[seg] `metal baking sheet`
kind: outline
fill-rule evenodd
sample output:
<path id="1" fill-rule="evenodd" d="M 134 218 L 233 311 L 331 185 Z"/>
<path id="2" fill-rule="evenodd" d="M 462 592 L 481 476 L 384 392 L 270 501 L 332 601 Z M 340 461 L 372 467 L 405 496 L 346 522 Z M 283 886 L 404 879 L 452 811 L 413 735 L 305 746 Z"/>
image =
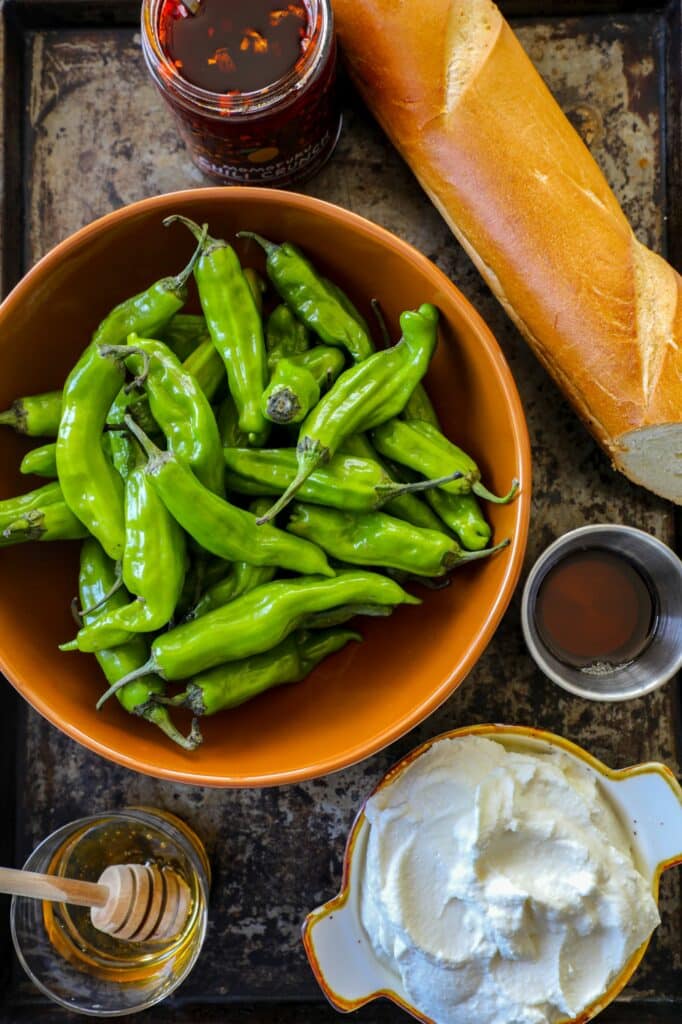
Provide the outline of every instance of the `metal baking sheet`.
<path id="1" fill-rule="evenodd" d="M 0 771 L 0 862 L 20 865 L 37 842 L 55 827 L 84 813 L 137 803 L 166 807 L 188 820 L 205 839 L 215 872 L 209 937 L 194 973 L 172 999 L 144 1015 L 148 1022 L 217 1021 L 244 1024 L 315 1024 L 338 1019 L 319 994 L 298 938 L 303 915 L 338 889 L 345 836 L 359 802 L 391 763 L 419 742 L 443 730 L 475 722 L 498 721 L 541 726 L 570 737 L 614 767 L 660 758 L 680 774 L 679 683 L 636 701 L 616 706 L 590 704 L 562 692 L 537 673 L 522 644 L 517 594 L 484 657 L 455 695 L 420 727 L 372 759 L 338 774 L 297 786 L 259 791 L 216 791 L 157 782 L 101 760 L 72 742 L 25 706 L 9 686 L 0 687 Z M 50 247 L 95 217 L 145 196 L 208 183 L 189 162 L 169 115 L 146 76 L 140 52 L 136 4 L 97 0 L 6 0 L 1 7 L 0 79 L 3 83 L 0 268 L 4 291 Z M 524 45 L 603 168 L 642 241 L 681 262 L 680 222 L 680 4 L 537 3 L 519 1 L 501 5 L 512 18 Z M 533 512 L 526 570 L 546 543 L 573 527 L 606 520 L 636 525 L 673 544 L 675 524 L 671 506 L 616 476 L 521 339 L 407 169 L 346 84 L 344 132 L 332 161 L 304 190 L 358 212 L 416 245 L 449 275 L 487 320 L 510 362 L 528 417 L 534 456 Z M 682 872 L 670 871 L 661 880 L 662 924 L 632 985 L 601 1018 L 607 1024 L 678 1022 L 682 1011 Z M 63 1021 L 68 1015 L 51 1006 L 26 980 L 11 950 L 4 902 L 0 929 L 0 1021 Z M 382 1024 L 403 1019 L 398 1009 L 378 1002 L 355 1015 L 359 1023 Z"/>

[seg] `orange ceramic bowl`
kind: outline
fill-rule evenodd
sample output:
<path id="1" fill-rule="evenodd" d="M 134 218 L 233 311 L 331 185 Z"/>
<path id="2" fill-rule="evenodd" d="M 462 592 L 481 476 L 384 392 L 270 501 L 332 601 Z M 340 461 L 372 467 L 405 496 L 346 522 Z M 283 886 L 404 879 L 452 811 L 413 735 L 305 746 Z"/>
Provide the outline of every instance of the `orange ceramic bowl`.
<path id="1" fill-rule="evenodd" d="M 33 707 L 79 743 L 127 767 L 174 781 L 213 786 L 259 786 L 294 782 L 335 771 L 371 755 L 418 724 L 451 694 L 479 659 L 508 604 L 519 575 L 527 537 L 531 485 L 529 441 L 522 407 L 509 369 L 489 329 L 456 288 L 430 261 L 390 233 L 347 211 L 303 195 L 246 188 L 209 188 L 150 198 L 107 215 L 65 240 L 35 266 L 0 306 L 0 407 L 6 407 L 15 397 L 60 387 L 95 326 L 112 306 L 163 275 L 177 272 L 189 256 L 193 242 L 180 225 L 164 230 L 162 219 L 175 211 L 208 223 L 213 234 L 233 239 L 239 229 L 253 229 L 277 241 L 288 239 L 300 245 L 326 274 L 342 285 L 369 318 L 369 298 L 378 297 L 394 331 L 399 313 L 428 300 L 442 311 L 441 342 L 426 381 L 447 433 L 477 459 L 488 487 L 502 494 L 515 476 L 521 479 L 521 495 L 510 506 L 487 506 L 496 539 L 511 537 L 512 543 L 502 554 L 459 571 L 457 585 L 435 593 L 416 588 L 424 600 L 420 607 L 402 607 L 390 618 L 358 622 L 366 642 L 352 645 L 326 662 L 301 684 L 280 688 L 232 712 L 204 721 L 204 744 L 191 755 L 175 747 L 153 727 L 126 714 L 112 699 L 99 714 L 94 703 L 104 683 L 93 656 L 59 653 L 56 645 L 75 634 L 68 606 L 77 588 L 78 544 L 28 544 L 0 551 L 0 668 Z M 18 473 L 19 458 L 32 444 L 5 429 L 0 432 L 0 499 L 20 492 L 35 484 Z M 237 244 L 246 263 L 263 268 L 262 255 L 253 243 Z"/>

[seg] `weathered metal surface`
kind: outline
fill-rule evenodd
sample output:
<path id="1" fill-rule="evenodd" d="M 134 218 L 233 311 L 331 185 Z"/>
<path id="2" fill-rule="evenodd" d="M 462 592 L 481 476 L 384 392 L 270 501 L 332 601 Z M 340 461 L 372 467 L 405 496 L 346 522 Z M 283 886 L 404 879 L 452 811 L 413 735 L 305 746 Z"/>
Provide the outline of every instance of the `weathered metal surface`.
<path id="1" fill-rule="evenodd" d="M 291 1005 L 257 1003 L 223 1006 L 189 1004 L 181 1005 L 176 1000 L 163 1004 L 163 1010 L 147 1011 L 144 1016 L 130 1016 L 116 1019 L 121 1024 L 137 1024 L 141 1021 L 161 1022 L 165 1024 L 259 1024 L 342 1024 L 346 1021 L 350 1024 L 408 1024 L 409 1018 L 386 1000 L 375 1002 L 347 1017 L 340 1016 L 326 1003 L 298 1002 Z M 678 1024 L 677 1010 L 671 1005 L 620 1002 L 610 1007 L 599 1016 L 599 1024 Z M 63 1024 L 67 1021 L 77 1024 L 78 1018 L 59 1009 L 31 1005 L 18 1008 L 11 1017 L 1 1018 L 9 1024 Z"/>
<path id="2" fill-rule="evenodd" d="M 594 705 L 563 693 L 534 670 L 520 637 L 518 593 L 491 646 L 459 691 L 421 727 L 371 760 L 328 778 L 277 790 L 223 792 L 163 784 L 104 762 L 67 739 L 31 711 L 27 711 L 18 796 L 22 809 L 19 860 L 50 830 L 80 814 L 138 802 L 167 807 L 188 820 L 206 840 L 215 872 L 210 929 L 203 956 L 178 997 L 147 1020 L 186 1020 L 183 1004 L 261 999 L 316 999 L 319 995 L 298 940 L 304 912 L 337 891 L 345 836 L 360 800 L 390 764 L 417 743 L 447 728 L 491 720 L 543 726 L 572 738 L 614 767 L 660 758 L 680 773 L 675 733 L 676 685 L 625 705 Z M 137 35 L 130 29 L 80 28 L 31 32 L 25 54 L 26 110 L 26 221 L 24 258 L 26 267 L 78 227 L 116 207 L 148 195 L 207 183 L 188 161 L 169 114 L 145 76 Z M 416 245 L 453 279 L 490 324 L 512 367 L 528 417 L 535 459 L 533 515 L 526 569 L 550 540 L 572 527 L 602 521 L 628 522 L 671 542 L 673 525 L 669 506 L 616 475 L 526 347 L 402 162 L 368 116 L 349 97 L 343 135 L 333 160 L 306 190 L 369 217 Z M 663 244 L 665 200 L 663 183 L 660 92 L 662 19 L 653 14 L 523 24 L 520 37 L 570 116 L 585 134 L 643 241 L 659 249 Z M 670 872 L 662 882 L 663 922 L 626 998 L 675 998 L 682 990 L 682 904 L 679 873 Z M 191 1019 L 277 1022 L 334 1020 L 336 1015 L 323 1005 L 291 1010 L 192 1010 Z M 363 1011 L 356 1020 L 376 1024 L 399 1019 L 397 1010 L 381 1007 Z M 615 1010 L 604 1016 L 605 1022 L 632 1019 Z M 35 996 L 28 984 L 17 980 L 28 1000 Z"/>

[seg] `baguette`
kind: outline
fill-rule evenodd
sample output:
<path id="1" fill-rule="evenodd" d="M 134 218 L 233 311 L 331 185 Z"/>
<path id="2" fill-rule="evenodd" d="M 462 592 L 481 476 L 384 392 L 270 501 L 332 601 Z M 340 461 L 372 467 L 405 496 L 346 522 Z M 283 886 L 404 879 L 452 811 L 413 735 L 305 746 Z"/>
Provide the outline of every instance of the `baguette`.
<path id="1" fill-rule="evenodd" d="M 631 480 L 672 501 L 682 504 L 682 279 L 666 261 L 637 241 L 616 199 L 590 153 L 560 109 L 497 7 L 488 0 L 333 0 L 337 30 L 350 74 L 368 105 L 507 312 L 617 468 Z"/>

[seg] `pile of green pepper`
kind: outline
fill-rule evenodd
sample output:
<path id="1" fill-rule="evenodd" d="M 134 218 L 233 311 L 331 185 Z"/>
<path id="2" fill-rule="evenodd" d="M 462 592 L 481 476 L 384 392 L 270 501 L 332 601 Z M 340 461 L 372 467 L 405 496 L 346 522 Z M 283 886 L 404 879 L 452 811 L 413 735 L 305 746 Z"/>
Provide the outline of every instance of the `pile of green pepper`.
<path id="1" fill-rule="evenodd" d="M 94 653 L 108 685 L 98 708 L 114 693 L 125 709 L 158 727 L 178 745 L 191 751 L 202 741 L 197 719 L 238 705 L 275 686 L 300 680 L 325 658 L 361 637 L 343 625 L 357 614 L 385 615 L 398 605 L 419 603 L 397 581 L 442 579 L 456 566 L 493 553 L 509 541 L 491 547 L 491 531 L 479 500 L 509 502 L 519 486 L 498 498 L 484 486 L 476 463 L 444 435 L 422 382 L 438 342 L 438 311 L 430 304 L 402 313 L 400 341 L 377 351 L 368 324 L 347 296 L 290 243 L 278 245 L 250 232 L 241 234 L 265 249 L 268 285 L 252 267 L 243 268 L 233 246 L 184 217 L 172 217 L 190 229 L 198 244 L 189 263 L 176 277 L 163 278 L 113 309 L 99 326 L 60 391 L 18 398 L 0 420 L 21 434 L 48 440 L 24 455 L 20 472 L 48 480 L 34 490 L 0 502 L 0 546 L 35 540 L 81 540 L 79 595 L 72 604 L 79 632 L 60 649 Z M 170 719 L 175 708 L 187 708 L 194 716 L 187 736 Z M 193 275 L 203 315 L 184 311 Z M 168 693 L 168 683 L 180 683 L 180 692 Z"/>

